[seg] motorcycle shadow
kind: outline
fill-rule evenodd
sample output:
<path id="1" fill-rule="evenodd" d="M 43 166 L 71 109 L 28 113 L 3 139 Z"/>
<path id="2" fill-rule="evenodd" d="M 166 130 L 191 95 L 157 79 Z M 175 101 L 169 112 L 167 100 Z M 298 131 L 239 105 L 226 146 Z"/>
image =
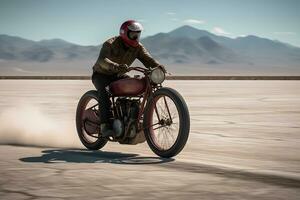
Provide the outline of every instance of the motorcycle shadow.
<path id="1" fill-rule="evenodd" d="M 151 157 L 139 156 L 139 154 L 124 153 L 118 152 L 98 151 L 94 151 L 78 149 L 50 149 L 52 150 L 47 150 L 41 151 L 42 155 L 37 157 L 28 157 L 18 159 L 24 162 L 30 162 L 37 163 L 35 162 L 48 163 L 103 163 L 124 164 L 136 165 L 149 164 L 159 164 L 174 161 L 176 159 L 171 158 Z"/>

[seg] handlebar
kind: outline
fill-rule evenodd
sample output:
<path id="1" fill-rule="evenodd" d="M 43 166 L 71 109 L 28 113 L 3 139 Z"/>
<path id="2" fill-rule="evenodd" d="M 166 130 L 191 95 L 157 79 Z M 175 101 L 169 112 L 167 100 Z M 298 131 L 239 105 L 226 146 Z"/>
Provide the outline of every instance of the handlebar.
<path id="1" fill-rule="evenodd" d="M 132 71 L 137 71 L 145 74 L 146 73 L 150 70 L 149 69 L 141 67 L 128 67 L 127 72 Z"/>
<path id="2" fill-rule="evenodd" d="M 137 71 L 145 74 L 150 72 L 152 70 L 147 68 L 141 67 L 136 66 L 138 67 L 128 67 L 127 72 L 132 71 Z M 173 75 L 169 72 L 165 72 L 165 74 L 169 75 Z"/>

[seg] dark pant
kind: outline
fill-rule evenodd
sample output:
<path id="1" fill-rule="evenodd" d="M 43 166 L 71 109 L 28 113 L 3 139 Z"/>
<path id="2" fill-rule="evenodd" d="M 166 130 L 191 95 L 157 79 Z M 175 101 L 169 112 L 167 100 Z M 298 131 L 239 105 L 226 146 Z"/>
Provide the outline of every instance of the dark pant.
<path id="1" fill-rule="evenodd" d="M 98 92 L 98 98 L 100 114 L 100 122 L 103 123 L 107 123 L 109 122 L 109 118 L 112 116 L 110 106 L 111 108 L 111 103 L 109 97 L 109 95 L 105 88 L 112 82 L 121 79 L 128 77 L 127 75 L 120 76 L 114 75 L 108 75 L 95 72 L 94 72 L 92 76 L 92 81 L 94 85 Z"/>

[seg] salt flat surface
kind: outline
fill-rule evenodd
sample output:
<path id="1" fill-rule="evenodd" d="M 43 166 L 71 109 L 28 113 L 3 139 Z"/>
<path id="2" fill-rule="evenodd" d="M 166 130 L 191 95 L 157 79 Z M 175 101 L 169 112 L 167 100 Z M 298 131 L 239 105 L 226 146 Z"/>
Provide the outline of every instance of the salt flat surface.
<path id="1" fill-rule="evenodd" d="M 130 146 L 111 143 L 104 147 L 103 151 L 93 152 L 85 151 L 77 138 L 75 127 L 75 111 L 79 98 L 84 92 L 94 88 L 90 81 L 59 80 L 0 80 L 0 144 L 0 187 L 0 199 L 45 198 L 49 197 L 80 199 L 84 197 L 112 199 L 137 197 L 150 199 L 154 198 L 181 199 L 187 198 L 218 199 L 298 199 L 300 192 L 300 81 L 167 81 L 165 85 L 176 89 L 183 95 L 189 107 L 191 118 L 191 134 L 185 149 L 173 160 L 161 160 L 154 155 L 146 144 Z M 7 144 L 29 145 L 26 147 L 8 146 Z"/>

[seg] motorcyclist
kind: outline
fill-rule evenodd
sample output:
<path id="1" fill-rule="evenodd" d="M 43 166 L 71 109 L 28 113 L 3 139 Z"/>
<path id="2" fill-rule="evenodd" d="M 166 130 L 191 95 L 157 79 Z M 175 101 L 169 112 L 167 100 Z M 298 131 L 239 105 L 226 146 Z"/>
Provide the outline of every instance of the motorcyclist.
<path id="1" fill-rule="evenodd" d="M 128 68 L 133 62 L 136 59 L 140 60 L 147 68 L 161 67 L 165 71 L 165 67 L 161 65 L 154 59 L 151 56 L 145 48 L 139 41 L 141 33 L 143 29 L 141 24 L 136 21 L 132 20 L 128 20 L 121 25 L 120 30 L 119 36 L 113 37 L 104 42 L 102 47 L 100 51 L 100 54 L 93 68 L 92 81 L 98 92 L 99 98 L 100 122 L 100 129 L 103 137 L 113 136 L 114 134 L 112 127 L 109 121 L 109 119 L 112 115 L 110 108 L 111 104 L 108 93 L 105 88 L 112 82 L 127 77 L 126 73 Z"/>

